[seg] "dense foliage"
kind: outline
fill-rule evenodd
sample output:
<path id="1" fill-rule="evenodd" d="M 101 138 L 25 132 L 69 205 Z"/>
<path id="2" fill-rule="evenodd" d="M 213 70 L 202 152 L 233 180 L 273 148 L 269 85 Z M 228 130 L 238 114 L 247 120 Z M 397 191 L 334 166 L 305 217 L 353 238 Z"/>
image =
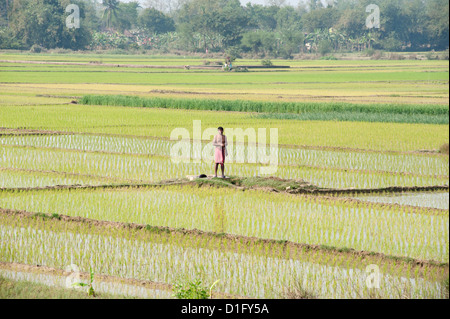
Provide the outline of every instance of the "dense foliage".
<path id="1" fill-rule="evenodd" d="M 325 55 L 333 51 L 347 52 L 379 49 L 391 51 L 444 50 L 449 47 L 449 3 L 445 0 L 339 0 L 325 7 L 320 0 L 312 0 L 298 7 L 248 4 L 244 6 L 239 0 L 175 0 L 162 7 L 159 1 L 147 1 L 145 6 L 139 2 L 122 2 L 117 0 L 37 0 L 0 0 L 0 49 L 29 49 L 35 45 L 43 48 L 96 49 L 152 49 L 168 51 L 179 50 L 194 52 L 227 52 L 234 56 L 246 52 L 264 56 L 276 56 L 289 58 L 298 53 L 311 52 Z M 68 15 L 64 9 L 71 3 L 80 6 L 81 26 L 75 30 L 67 28 L 65 22 Z M 373 2 L 380 7 L 380 28 L 368 29 L 365 22 L 368 15 L 365 8 Z M 99 38 L 112 37 L 125 37 L 124 41 L 100 43 Z"/>

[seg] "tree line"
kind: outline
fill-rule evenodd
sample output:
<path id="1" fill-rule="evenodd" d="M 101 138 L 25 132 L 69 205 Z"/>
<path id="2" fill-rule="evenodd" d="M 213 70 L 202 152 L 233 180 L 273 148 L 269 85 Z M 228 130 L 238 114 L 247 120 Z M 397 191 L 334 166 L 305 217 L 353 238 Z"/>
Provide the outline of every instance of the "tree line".
<path id="1" fill-rule="evenodd" d="M 309 52 L 325 54 L 335 51 L 348 52 L 368 50 L 407 51 L 444 50 L 449 48 L 449 2 L 445 0 L 332 0 L 325 5 L 319 0 L 308 0 L 295 7 L 283 5 L 283 1 L 271 1 L 269 5 L 243 4 L 238 0 L 148 0 L 144 6 L 137 2 L 122 2 L 117 0 L 0 0 L 0 49 L 29 49 L 35 46 L 48 49 L 59 48 L 76 50 L 97 49 L 144 49 L 168 52 L 176 50 L 195 52 L 225 52 L 236 55 L 246 52 L 261 56 L 271 56 L 289 58 L 299 52 Z M 80 28 L 67 28 L 66 21 L 68 14 L 65 10 L 69 4 L 76 4 L 80 9 Z M 369 4 L 376 4 L 380 10 L 380 28 L 369 28 L 365 24 L 369 13 L 365 11 Z"/>

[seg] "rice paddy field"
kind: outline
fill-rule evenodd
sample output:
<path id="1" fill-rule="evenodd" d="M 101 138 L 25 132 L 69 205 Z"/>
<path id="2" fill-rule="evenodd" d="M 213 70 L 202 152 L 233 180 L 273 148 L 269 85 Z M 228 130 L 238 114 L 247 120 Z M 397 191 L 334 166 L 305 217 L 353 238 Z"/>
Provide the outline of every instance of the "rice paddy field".
<path id="1" fill-rule="evenodd" d="M 318 298 L 341 299 L 379 298 L 394 299 L 448 299 L 449 255 L 449 61 L 396 60 L 273 61 L 275 66 L 290 66 L 282 69 L 251 68 L 261 61 L 237 60 L 235 66 L 250 66 L 247 72 L 226 72 L 204 66 L 207 58 L 84 54 L 32 54 L 5 52 L 0 53 L 0 285 L 2 297 L 6 286 L 30 287 L 26 296 L 40 298 L 44 287 L 51 287 L 53 296 L 78 296 L 64 290 L 68 266 L 76 264 L 85 279 L 92 268 L 95 274 L 94 289 L 105 298 L 172 298 L 172 287 L 181 280 L 200 281 L 209 286 L 218 280 L 213 298 Z M 257 144 L 267 146 L 265 153 L 257 153 L 258 160 L 274 154 L 276 170 L 266 175 L 262 169 L 270 164 L 257 162 L 250 156 L 255 149 L 248 138 L 231 140 L 225 173 L 230 179 L 191 180 L 186 177 L 213 173 L 213 147 L 210 143 L 218 125 L 227 131 L 266 129 L 265 139 Z M 171 139 L 172 132 L 179 127 L 189 133 L 185 140 Z M 178 145 L 189 149 L 177 162 L 171 151 Z M 269 146 L 272 128 L 278 130 L 277 147 Z M 193 121 L 201 121 L 202 133 L 196 141 Z M 203 160 L 187 160 L 196 156 L 195 144 L 203 150 Z M 370 269 L 376 269 L 376 286 L 369 285 Z"/>

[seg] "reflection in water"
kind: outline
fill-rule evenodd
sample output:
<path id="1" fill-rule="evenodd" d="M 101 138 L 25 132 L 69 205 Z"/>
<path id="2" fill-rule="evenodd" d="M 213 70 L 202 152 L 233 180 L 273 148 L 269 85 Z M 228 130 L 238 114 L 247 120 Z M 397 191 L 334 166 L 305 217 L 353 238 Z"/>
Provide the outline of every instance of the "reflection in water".
<path id="1" fill-rule="evenodd" d="M 449 193 L 431 193 L 416 193 L 392 194 L 372 196 L 363 196 L 355 197 L 355 199 L 366 201 L 381 203 L 391 204 L 408 205 L 413 206 L 433 208 L 442 209 L 449 209 Z"/>

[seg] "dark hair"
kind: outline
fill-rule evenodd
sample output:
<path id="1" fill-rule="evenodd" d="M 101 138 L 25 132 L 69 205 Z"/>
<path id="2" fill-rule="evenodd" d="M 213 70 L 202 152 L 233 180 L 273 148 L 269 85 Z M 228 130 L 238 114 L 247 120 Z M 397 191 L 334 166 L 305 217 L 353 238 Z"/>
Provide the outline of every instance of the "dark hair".
<path id="1" fill-rule="evenodd" d="M 224 131 L 223 127 L 219 127 L 218 130 L 220 130 L 222 133 Z"/>

